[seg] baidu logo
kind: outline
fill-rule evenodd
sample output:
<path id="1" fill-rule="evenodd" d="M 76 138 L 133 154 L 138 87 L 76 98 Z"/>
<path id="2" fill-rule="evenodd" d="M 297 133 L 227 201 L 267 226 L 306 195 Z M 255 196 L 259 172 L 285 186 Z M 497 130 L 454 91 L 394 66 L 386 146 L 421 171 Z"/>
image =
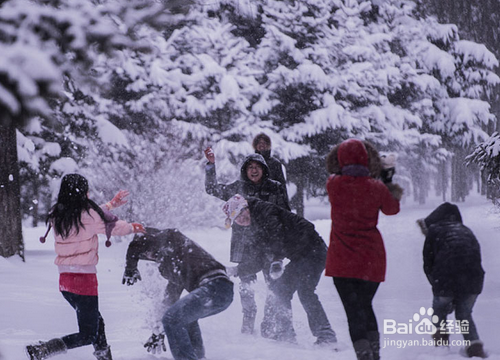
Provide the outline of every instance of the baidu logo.
<path id="1" fill-rule="evenodd" d="M 434 313 L 433 309 L 431 308 L 426 309 L 425 307 L 421 307 L 419 312 L 415 313 L 412 318 L 406 323 L 398 323 L 394 320 L 390 319 L 384 319 L 384 334 L 390 335 L 391 334 L 427 334 L 431 335 L 437 332 L 438 327 L 437 325 L 439 321 L 438 317 Z"/>

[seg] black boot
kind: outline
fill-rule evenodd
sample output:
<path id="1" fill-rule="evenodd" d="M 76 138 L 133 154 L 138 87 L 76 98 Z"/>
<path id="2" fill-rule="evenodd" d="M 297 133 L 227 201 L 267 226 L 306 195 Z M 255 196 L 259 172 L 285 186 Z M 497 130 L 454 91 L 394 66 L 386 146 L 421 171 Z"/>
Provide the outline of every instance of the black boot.
<path id="1" fill-rule="evenodd" d="M 479 340 L 474 340 L 476 341 L 472 341 L 470 345 L 466 348 L 466 353 L 467 357 L 472 358 L 472 357 L 487 358 L 488 354 L 484 351 L 483 343 Z"/>
<path id="2" fill-rule="evenodd" d="M 367 333 L 367 337 L 371 347 L 373 355 L 373 360 L 380 360 L 380 335 L 378 331 L 370 331 Z"/>
<path id="3" fill-rule="evenodd" d="M 446 333 L 440 333 L 438 330 L 436 333 L 432 335 L 434 342 L 434 344 L 436 347 L 441 346 L 449 347 L 449 338 L 450 334 Z"/>
<path id="4" fill-rule="evenodd" d="M 109 346 L 108 345 L 105 349 L 98 350 L 94 350 L 96 351 L 92 354 L 98 359 L 96 360 L 112 360 L 112 358 L 111 351 Z"/>
<path id="5" fill-rule="evenodd" d="M 30 359 L 31 360 L 43 360 L 55 355 L 67 352 L 67 348 L 63 340 L 59 338 L 55 338 L 46 342 L 41 342 L 36 345 L 28 345 L 26 348 L 26 352 Z"/>
<path id="6" fill-rule="evenodd" d="M 371 348 L 370 343 L 367 339 L 360 339 L 353 343 L 354 348 L 357 358 L 357 360 L 374 360 L 373 353 L 373 352 Z"/>

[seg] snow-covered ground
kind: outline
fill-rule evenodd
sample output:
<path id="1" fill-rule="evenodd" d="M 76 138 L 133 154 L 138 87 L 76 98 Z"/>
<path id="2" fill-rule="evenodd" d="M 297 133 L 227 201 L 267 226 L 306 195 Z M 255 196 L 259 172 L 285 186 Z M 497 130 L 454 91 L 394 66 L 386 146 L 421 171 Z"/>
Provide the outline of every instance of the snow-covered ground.
<path id="1" fill-rule="evenodd" d="M 5 360 L 25 359 L 24 348 L 29 343 L 61 336 L 74 332 L 77 328 L 74 311 L 59 293 L 57 268 L 53 264 L 54 257 L 52 236 L 44 245 L 37 240 L 44 232 L 44 227 L 25 229 L 26 263 L 21 262 L 19 258 L 0 259 L 0 352 Z M 240 334 L 241 310 L 237 290 L 234 303 L 224 312 L 200 321 L 205 343 L 208 360 L 331 360 L 355 360 L 355 355 L 349 339 L 345 314 L 331 279 L 324 276 L 319 284 L 318 293 L 340 341 L 340 350 L 335 353 L 327 349 L 318 349 L 313 346 L 314 339 L 310 333 L 304 312 L 298 300 L 294 298 L 294 322 L 299 345 L 284 344 L 262 339 L 259 335 L 247 336 Z M 100 247 L 99 275 L 100 309 L 106 324 L 106 332 L 116 360 L 131 360 L 173 359 L 169 352 L 158 355 L 148 354 L 142 345 L 151 333 L 152 303 L 144 293 L 162 294 L 164 282 L 157 275 L 153 265 L 140 264 L 143 281 L 131 287 L 121 285 L 127 238 L 109 248 Z M 422 207 L 408 202 L 403 204 L 401 213 L 392 217 L 381 216 L 379 227 L 384 237 L 388 255 L 387 281 L 380 286 L 374 304 L 381 332 L 386 318 L 406 325 L 423 306 L 426 310 L 431 304 L 431 290 L 422 270 L 422 247 L 424 239 L 414 221 L 425 216 L 441 202 L 436 200 Z M 465 224 L 473 230 L 481 243 L 486 279 L 484 291 L 479 297 L 474 310 L 474 317 L 481 337 L 492 359 L 500 359 L 500 344 L 497 331 L 500 317 L 500 240 L 500 215 L 485 198 L 472 197 L 464 204 L 459 204 Z M 392 341 L 381 352 L 383 359 L 404 360 L 463 359 L 459 354 L 460 346 L 453 346 L 448 349 L 429 346 L 402 346 L 410 340 L 421 343 L 430 336 L 413 334 L 383 335 L 383 340 Z M 183 231 L 209 251 L 219 260 L 228 265 L 230 232 L 219 228 L 206 228 L 195 231 Z M 307 204 L 306 217 L 313 220 L 323 239 L 328 240 L 330 222 L 328 203 L 315 200 Z M 92 346 L 72 350 L 53 359 L 92 360 Z M 265 288 L 261 278 L 256 288 L 260 311 L 265 297 Z M 460 340 L 462 336 L 452 335 L 451 340 Z"/>

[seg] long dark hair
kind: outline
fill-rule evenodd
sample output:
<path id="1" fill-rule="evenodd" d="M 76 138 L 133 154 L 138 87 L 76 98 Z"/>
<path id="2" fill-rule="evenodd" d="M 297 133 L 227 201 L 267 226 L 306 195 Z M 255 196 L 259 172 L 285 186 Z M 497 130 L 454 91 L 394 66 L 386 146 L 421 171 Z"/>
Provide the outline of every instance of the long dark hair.
<path id="1" fill-rule="evenodd" d="M 72 229 L 75 229 L 77 234 L 81 228 L 85 228 L 81 220 L 81 215 L 84 210 L 89 214 L 90 209 L 95 210 L 104 221 L 105 219 L 103 210 L 93 201 L 87 198 L 89 188 L 87 179 L 79 174 L 69 174 L 64 176 L 61 182 L 60 190 L 58 196 L 57 202 L 52 208 L 47 218 L 47 222 L 52 222 L 55 232 L 64 238 L 68 237 Z"/>

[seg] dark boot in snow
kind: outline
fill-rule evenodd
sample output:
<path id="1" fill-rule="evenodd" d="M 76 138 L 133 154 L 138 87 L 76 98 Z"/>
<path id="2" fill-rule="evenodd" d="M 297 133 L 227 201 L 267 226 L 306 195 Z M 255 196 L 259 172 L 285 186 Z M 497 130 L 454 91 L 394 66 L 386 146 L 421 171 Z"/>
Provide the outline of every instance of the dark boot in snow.
<path id="1" fill-rule="evenodd" d="M 449 347 L 449 338 L 450 334 L 444 333 L 440 333 L 438 330 L 436 333 L 432 335 L 432 336 L 434 340 L 434 344 L 436 347 L 441 346 L 445 346 Z"/>
<path id="2" fill-rule="evenodd" d="M 472 357 L 487 358 L 488 354 L 484 351 L 483 344 L 480 340 L 474 340 L 476 341 L 472 341 L 470 345 L 466 348 L 466 353 L 467 357 L 472 358 Z"/>
<path id="3" fill-rule="evenodd" d="M 367 337 L 371 347 L 373 355 L 373 360 L 380 360 L 380 335 L 378 331 L 370 331 L 367 333 Z"/>
<path id="4" fill-rule="evenodd" d="M 370 343 L 367 339 L 360 339 L 353 343 L 354 348 L 357 358 L 357 360 L 374 360 L 373 353 L 373 352 L 371 348 Z"/>
<path id="5" fill-rule="evenodd" d="M 321 331 L 319 335 L 317 335 L 317 339 L 314 343 L 314 345 L 320 347 L 330 349 L 336 351 L 338 350 L 338 346 L 336 334 L 335 333 L 328 323 L 328 329 L 325 325 L 325 329 L 321 329 Z"/>
<path id="6" fill-rule="evenodd" d="M 58 354 L 66 353 L 67 348 L 63 340 L 59 338 L 55 338 L 46 342 L 40 342 L 36 345 L 28 345 L 26 348 L 26 352 L 30 360 L 43 360 Z"/>
<path id="7" fill-rule="evenodd" d="M 109 346 L 108 345 L 105 349 L 98 350 L 94 350 L 96 351 L 92 354 L 98 359 L 96 360 L 112 360 L 112 358 L 111 351 Z"/>

